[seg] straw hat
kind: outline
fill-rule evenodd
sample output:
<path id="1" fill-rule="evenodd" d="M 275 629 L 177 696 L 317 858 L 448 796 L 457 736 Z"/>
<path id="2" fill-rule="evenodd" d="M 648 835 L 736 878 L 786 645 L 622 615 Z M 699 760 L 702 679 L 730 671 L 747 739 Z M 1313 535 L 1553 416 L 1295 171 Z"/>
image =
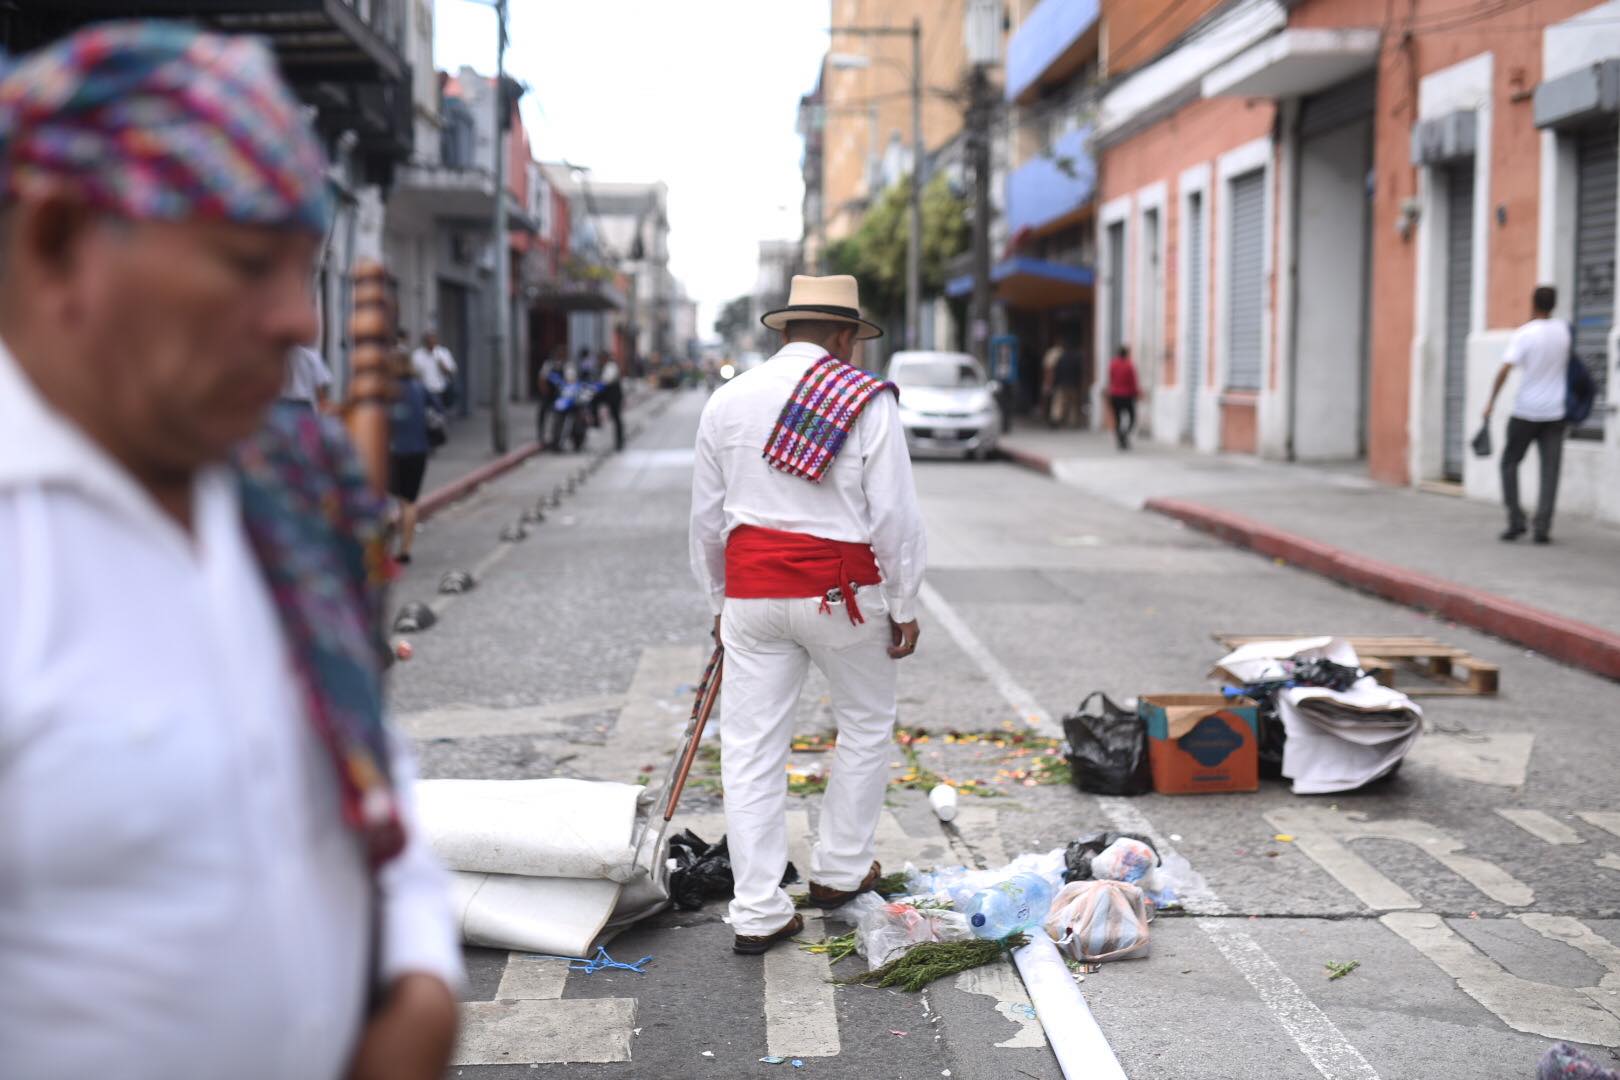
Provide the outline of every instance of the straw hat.
<path id="1" fill-rule="evenodd" d="M 818 277 L 795 275 L 792 279 L 787 306 L 765 313 L 761 318 L 762 325 L 774 330 L 783 330 L 790 322 L 809 320 L 848 323 L 859 327 L 858 339 L 867 340 L 882 337 L 883 330 L 860 317 L 857 279 L 849 275 Z"/>

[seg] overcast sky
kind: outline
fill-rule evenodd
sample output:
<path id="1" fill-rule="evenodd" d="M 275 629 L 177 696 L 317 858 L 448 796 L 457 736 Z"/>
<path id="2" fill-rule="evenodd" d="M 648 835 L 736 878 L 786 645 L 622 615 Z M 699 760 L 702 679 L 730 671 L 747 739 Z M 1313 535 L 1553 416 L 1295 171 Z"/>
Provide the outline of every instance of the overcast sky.
<path id="1" fill-rule="evenodd" d="M 580 0 L 510 0 L 508 70 L 529 87 L 523 114 L 537 158 L 590 166 L 595 180 L 665 181 L 670 188 L 671 268 L 701 305 L 699 333 L 709 337 L 719 303 L 753 288 L 759 239 L 800 236 L 801 144 L 795 129 L 798 97 L 812 88 L 827 44 L 828 0 Z M 452 72 L 466 63 L 488 76 L 495 63 L 494 13 L 473 0 L 436 0 L 436 65 Z"/>

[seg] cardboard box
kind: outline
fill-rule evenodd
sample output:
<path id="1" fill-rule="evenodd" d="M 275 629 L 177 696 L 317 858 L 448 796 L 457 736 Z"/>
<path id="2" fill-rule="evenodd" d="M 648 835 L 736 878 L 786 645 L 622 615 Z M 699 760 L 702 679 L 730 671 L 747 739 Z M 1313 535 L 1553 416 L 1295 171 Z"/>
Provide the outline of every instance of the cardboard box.
<path id="1" fill-rule="evenodd" d="M 1244 698 L 1227 698 L 1217 694 L 1153 694 L 1140 697 L 1137 710 L 1146 727 L 1151 775 L 1155 792 L 1167 794 L 1227 792 L 1250 792 L 1258 790 L 1258 724 L 1256 703 Z"/>

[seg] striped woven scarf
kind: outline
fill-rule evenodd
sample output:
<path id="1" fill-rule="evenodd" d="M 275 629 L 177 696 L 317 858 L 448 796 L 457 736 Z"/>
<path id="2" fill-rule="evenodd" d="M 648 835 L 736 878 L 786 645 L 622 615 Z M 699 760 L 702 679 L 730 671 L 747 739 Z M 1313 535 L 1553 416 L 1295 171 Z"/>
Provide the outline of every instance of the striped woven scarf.
<path id="1" fill-rule="evenodd" d="M 788 474 L 819 483 L 842 448 L 866 404 L 881 391 L 888 390 L 899 396 L 895 384 L 878 380 L 829 355 L 809 366 L 783 409 L 765 447 L 764 456 L 770 466 Z"/>

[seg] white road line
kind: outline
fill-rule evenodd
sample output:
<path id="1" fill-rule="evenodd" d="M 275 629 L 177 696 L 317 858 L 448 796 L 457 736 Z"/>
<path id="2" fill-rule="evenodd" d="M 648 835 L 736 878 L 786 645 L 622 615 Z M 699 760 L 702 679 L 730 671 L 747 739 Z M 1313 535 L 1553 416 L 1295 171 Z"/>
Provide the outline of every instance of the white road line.
<path id="1" fill-rule="evenodd" d="M 1616 836 L 1620 836 L 1620 812 L 1610 811 L 1578 811 L 1578 816 L 1590 824 L 1610 833 Z"/>
<path id="2" fill-rule="evenodd" d="M 1498 808 L 1496 812 L 1511 823 L 1551 845 L 1570 845 L 1582 843 L 1582 839 L 1574 828 L 1539 810 L 1523 808 Z"/>
<path id="3" fill-rule="evenodd" d="M 1428 733 L 1414 745 L 1407 757 L 1410 764 L 1430 767 L 1454 777 L 1474 783 L 1514 788 L 1524 787 L 1535 736 L 1529 732 L 1475 733 L 1463 734 Z"/>
<path id="4" fill-rule="evenodd" d="M 1052 717 L 983 644 L 952 607 L 931 585 L 925 582 L 918 595 L 934 617 L 961 649 L 970 656 L 990 680 L 1000 694 L 1027 723 L 1044 735 L 1061 738 L 1062 730 Z"/>
<path id="5" fill-rule="evenodd" d="M 1620 871 L 1620 855 L 1613 852 L 1606 852 L 1604 855 L 1594 860 L 1594 865 L 1602 869 Z"/>
<path id="6" fill-rule="evenodd" d="M 495 1000 L 561 1000 L 571 964 L 567 959 L 537 957 L 522 953 L 510 952 L 495 996 Z"/>
<path id="7" fill-rule="evenodd" d="M 1245 930 L 1223 918 L 1200 918 L 1195 921 L 1234 968 L 1244 977 L 1311 1063 L 1326 1080 L 1379 1080 L 1378 1074 L 1324 1013 Z M 1056 727 L 1051 717 L 977 638 L 939 593 L 925 584 L 921 598 L 939 622 L 991 680 L 1009 704 L 1028 717 L 1032 725 L 1050 732 Z M 1135 804 L 1116 798 L 1098 798 L 1099 805 L 1120 831 L 1140 831 L 1153 838 L 1162 854 L 1173 854 L 1173 849 Z M 1230 908 L 1207 886 L 1186 898 L 1188 911 L 1214 916 L 1230 914 Z"/>
<path id="8" fill-rule="evenodd" d="M 1539 913 L 1522 913 L 1519 920 L 1546 938 L 1567 944 L 1604 966 L 1606 973 L 1600 980 L 1599 988 L 1612 993 L 1620 990 L 1620 947 L 1595 932 L 1584 923 L 1573 917 Z M 1620 1001 L 1611 1003 L 1604 1005 L 1610 1012 L 1620 1008 Z"/>
<path id="9" fill-rule="evenodd" d="M 765 984 L 764 1004 L 767 1033 L 767 1053 L 774 1056 L 803 1058 L 836 1056 L 842 1051 L 834 997 L 835 987 L 829 980 L 830 967 L 826 956 L 812 954 L 790 944 L 777 947 L 765 954 L 763 965 Z M 804 933 L 806 940 L 821 940 L 826 934 L 820 913 L 806 911 Z"/>
<path id="10" fill-rule="evenodd" d="M 461 1010 L 462 1026 L 452 1065 L 473 1065 L 629 1062 L 637 1002 L 632 998 L 528 1000 L 465 1003 Z"/>
<path id="11" fill-rule="evenodd" d="M 1554 1039 L 1608 1046 L 1620 1045 L 1620 1019 L 1597 1005 L 1586 990 L 1535 982 L 1514 976 L 1451 929 L 1439 915 L 1422 912 L 1392 912 L 1379 920 L 1414 946 L 1457 982 L 1458 986 L 1514 1030 Z"/>

